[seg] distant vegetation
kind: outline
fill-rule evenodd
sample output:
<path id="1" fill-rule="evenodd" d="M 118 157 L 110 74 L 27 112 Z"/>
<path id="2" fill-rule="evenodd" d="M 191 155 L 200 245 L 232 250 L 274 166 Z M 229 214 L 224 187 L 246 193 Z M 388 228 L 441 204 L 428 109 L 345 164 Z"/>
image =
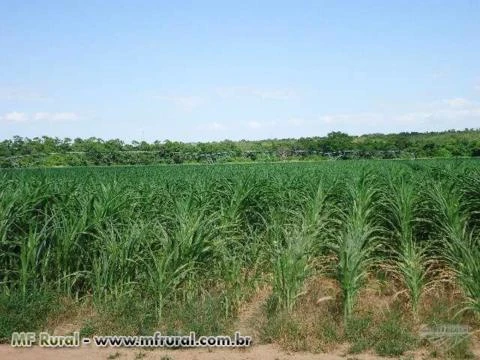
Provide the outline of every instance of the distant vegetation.
<path id="1" fill-rule="evenodd" d="M 134 141 L 128 144 L 119 139 L 107 140 L 96 138 L 80 139 L 43 137 L 30 139 L 17 136 L 11 139 L 0 142 L 0 167 L 63 166 L 108 165 L 140 165 L 155 164 L 233 162 L 338 159 L 376 159 L 440 157 L 469 157 L 480 156 L 480 129 L 466 129 L 461 131 L 452 130 L 441 132 L 418 133 L 376 134 L 353 136 L 340 132 L 331 132 L 325 137 L 313 137 L 294 139 L 276 139 L 253 141 L 242 140 L 238 141 L 223 140 L 219 142 L 187 143 L 165 140 L 151 143 Z"/>

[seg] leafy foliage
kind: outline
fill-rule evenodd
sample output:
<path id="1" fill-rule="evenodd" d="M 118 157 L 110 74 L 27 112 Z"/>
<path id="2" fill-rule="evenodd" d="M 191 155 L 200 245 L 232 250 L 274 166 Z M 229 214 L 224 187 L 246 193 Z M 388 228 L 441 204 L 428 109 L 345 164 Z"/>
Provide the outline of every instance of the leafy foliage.
<path id="1" fill-rule="evenodd" d="M 412 311 L 415 315 L 426 284 L 435 279 L 428 266 L 432 260 L 453 273 L 466 298 L 465 311 L 479 314 L 480 280 L 478 176 L 478 161 L 468 160 L 331 162 L 230 165 L 39 169 L 4 170 L 0 176 L 0 279 L 3 313 L 10 313 L 10 304 L 18 299 L 27 304 L 18 317 L 7 316 L 9 323 L 2 325 L 4 329 L 21 328 L 29 318 L 29 301 L 54 289 L 56 295 L 79 299 L 92 299 L 98 311 L 116 303 L 120 313 L 136 308 L 124 299 L 135 299 L 140 321 L 133 331 L 139 331 L 146 326 L 167 328 L 175 324 L 191 322 L 199 330 L 219 331 L 237 315 L 240 305 L 259 284 L 267 282 L 271 286 L 270 308 L 288 317 L 296 308 L 305 291 L 305 281 L 319 275 L 334 278 L 340 289 L 345 329 L 354 325 L 357 300 L 369 276 L 382 264 L 393 264 L 397 275 L 409 297 Z M 386 343 L 378 351 L 387 353 L 398 346 L 394 343 Z M 202 318 L 194 315 L 200 309 L 207 311 Z"/>

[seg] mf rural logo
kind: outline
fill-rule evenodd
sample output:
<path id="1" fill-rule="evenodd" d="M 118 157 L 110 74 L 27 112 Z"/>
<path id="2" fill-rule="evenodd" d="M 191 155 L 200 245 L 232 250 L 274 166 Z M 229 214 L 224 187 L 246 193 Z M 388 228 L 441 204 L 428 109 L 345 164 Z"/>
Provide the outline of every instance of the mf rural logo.
<path id="1" fill-rule="evenodd" d="M 440 349 L 444 352 L 447 352 L 466 340 L 471 336 L 471 327 L 465 325 L 447 324 L 440 325 L 430 326 L 425 326 L 420 329 L 419 334 L 421 338 L 426 340 L 436 348 Z"/>

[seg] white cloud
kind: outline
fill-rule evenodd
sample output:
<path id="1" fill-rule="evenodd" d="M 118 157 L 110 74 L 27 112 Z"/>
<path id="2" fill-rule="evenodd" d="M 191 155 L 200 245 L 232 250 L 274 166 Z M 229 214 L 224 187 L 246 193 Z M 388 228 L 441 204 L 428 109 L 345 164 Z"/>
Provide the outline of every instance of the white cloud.
<path id="1" fill-rule="evenodd" d="M 36 91 L 31 90 L 22 88 L 10 87 L 0 87 L 0 100 L 7 101 L 34 101 L 47 100 L 48 97 Z"/>
<path id="2" fill-rule="evenodd" d="M 272 100 L 288 100 L 293 99 L 296 95 L 292 90 L 284 89 L 275 89 L 267 90 L 269 89 L 264 90 L 260 89 L 252 89 L 251 93 L 255 96 L 259 97 L 263 99 Z"/>
<path id="3" fill-rule="evenodd" d="M 199 96 L 180 96 L 162 95 L 158 95 L 153 98 L 160 100 L 169 102 L 185 110 L 190 111 L 200 106 L 205 102 L 203 98 Z"/>
<path id="4" fill-rule="evenodd" d="M 304 125 L 306 121 L 302 118 L 292 118 L 290 119 L 286 122 L 290 125 L 298 127 Z"/>
<path id="5" fill-rule="evenodd" d="M 419 111 L 417 112 L 411 112 L 402 114 L 394 115 L 393 114 L 392 121 L 402 125 L 413 125 L 421 123 L 424 123 L 428 121 L 435 116 L 433 112 L 423 111 Z"/>
<path id="6" fill-rule="evenodd" d="M 206 126 L 208 130 L 217 131 L 221 131 L 226 129 L 226 126 L 220 123 L 216 122 L 212 122 L 212 123 L 207 124 L 207 126 Z"/>
<path id="7" fill-rule="evenodd" d="M 62 112 L 54 113 L 42 112 L 38 112 L 33 114 L 33 120 L 36 121 L 44 121 L 57 122 L 74 121 L 79 119 L 79 117 L 76 113 L 70 112 Z"/>
<path id="8" fill-rule="evenodd" d="M 464 98 L 450 98 L 452 99 L 447 99 L 443 100 L 443 102 L 451 107 L 456 108 L 464 108 L 474 104 L 474 103 Z"/>
<path id="9" fill-rule="evenodd" d="M 15 123 L 24 122 L 28 120 L 28 115 L 24 113 L 20 112 L 13 111 L 5 114 L 2 116 L 0 116 L 0 119 L 7 122 L 11 122 Z"/>
<path id="10" fill-rule="evenodd" d="M 34 122 L 65 122 L 78 120 L 80 117 L 79 115 L 73 112 L 51 112 L 53 113 L 45 112 L 37 112 L 32 114 L 28 114 L 23 112 L 19 112 L 13 111 L 0 116 L 0 120 L 7 122 L 15 123 Z"/>
<path id="11" fill-rule="evenodd" d="M 250 97 L 254 97 L 259 98 L 265 100 L 275 100 L 284 101 L 293 99 L 299 96 L 294 91 L 290 89 L 278 88 L 268 88 L 246 87 L 224 87 L 217 89 L 217 93 L 220 97 L 227 98 Z"/>
<path id="12" fill-rule="evenodd" d="M 307 124 L 317 123 L 317 126 L 331 130 L 342 129 L 342 131 L 350 132 L 358 134 L 376 132 L 417 131 L 431 131 L 451 129 L 478 127 L 480 123 L 480 103 L 462 98 L 452 98 L 433 103 L 424 104 L 414 111 L 403 112 L 380 112 L 358 113 L 334 114 L 326 114 L 319 117 L 317 122 L 312 121 Z"/>
<path id="13" fill-rule="evenodd" d="M 350 114 L 327 114 L 319 117 L 319 120 L 325 124 L 340 124 L 357 123 L 355 124 L 364 123 L 378 123 L 385 115 L 378 113 L 362 113 Z"/>
<path id="14" fill-rule="evenodd" d="M 432 114 L 435 116 L 442 117 L 449 120 L 458 120 L 464 118 L 469 118 L 473 117 L 478 118 L 478 124 L 480 124 L 480 107 L 472 107 L 467 109 L 443 110 L 439 111 L 435 114 Z"/>
<path id="15" fill-rule="evenodd" d="M 474 85 L 474 89 L 477 91 L 480 91 L 480 78 Z"/>
<path id="16" fill-rule="evenodd" d="M 431 78 L 432 76 L 432 79 L 436 80 L 444 78 L 446 75 L 446 73 L 441 71 L 436 72 L 432 73 Z"/>
<path id="17" fill-rule="evenodd" d="M 260 121 L 252 120 L 245 123 L 245 124 L 247 128 L 256 130 L 257 129 L 271 129 L 285 124 L 280 121 L 274 120 L 264 121 Z"/>
<path id="18" fill-rule="evenodd" d="M 439 109 L 435 111 L 421 111 L 396 114 L 380 113 L 369 113 L 347 114 L 325 115 L 319 118 L 324 124 L 333 125 L 357 125 L 361 124 L 368 125 L 413 125 L 421 123 L 429 123 L 433 125 L 439 121 L 452 121 L 451 126 L 456 127 L 459 125 L 453 121 L 469 118 L 478 118 L 480 124 L 480 106 L 479 108 L 461 109 Z"/>
<path id="19" fill-rule="evenodd" d="M 257 121 L 249 121 L 247 124 L 247 126 L 251 129 L 260 129 L 262 127 L 262 123 L 261 123 Z"/>

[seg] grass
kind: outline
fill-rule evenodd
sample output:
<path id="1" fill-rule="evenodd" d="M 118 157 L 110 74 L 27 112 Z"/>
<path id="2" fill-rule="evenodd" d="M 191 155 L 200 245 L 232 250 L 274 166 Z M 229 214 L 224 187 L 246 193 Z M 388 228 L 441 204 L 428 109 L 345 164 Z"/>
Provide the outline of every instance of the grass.
<path id="1" fill-rule="evenodd" d="M 348 354 L 355 354 L 372 351 L 381 356 L 397 357 L 415 349 L 420 345 L 412 317 L 406 316 L 395 300 L 391 300 L 390 309 L 380 311 L 375 303 L 359 306 L 360 311 L 350 317 L 346 326 L 344 325 L 341 299 L 337 302 L 331 302 L 320 307 L 312 301 L 302 302 L 296 310 L 290 313 L 286 312 L 270 312 L 263 327 L 262 336 L 263 341 L 269 343 L 275 342 L 292 351 L 328 352 L 337 348 L 339 344 L 348 344 Z"/>
<path id="2" fill-rule="evenodd" d="M 174 356 L 173 358 L 172 356 L 167 354 L 168 355 L 164 355 L 159 359 L 164 360 L 174 360 Z"/>
<path id="3" fill-rule="evenodd" d="M 107 359 L 111 360 L 120 358 L 121 354 L 120 352 L 116 352 L 114 353 L 113 353 L 109 355 L 108 355 Z"/>
<path id="4" fill-rule="evenodd" d="M 0 341 L 5 342 L 10 342 L 12 332 L 38 331 L 42 329 L 49 317 L 54 314 L 59 305 L 56 301 L 54 294 L 51 292 L 36 292 L 25 294 L 19 291 L 8 294 L 4 293 L 0 295 Z"/>

